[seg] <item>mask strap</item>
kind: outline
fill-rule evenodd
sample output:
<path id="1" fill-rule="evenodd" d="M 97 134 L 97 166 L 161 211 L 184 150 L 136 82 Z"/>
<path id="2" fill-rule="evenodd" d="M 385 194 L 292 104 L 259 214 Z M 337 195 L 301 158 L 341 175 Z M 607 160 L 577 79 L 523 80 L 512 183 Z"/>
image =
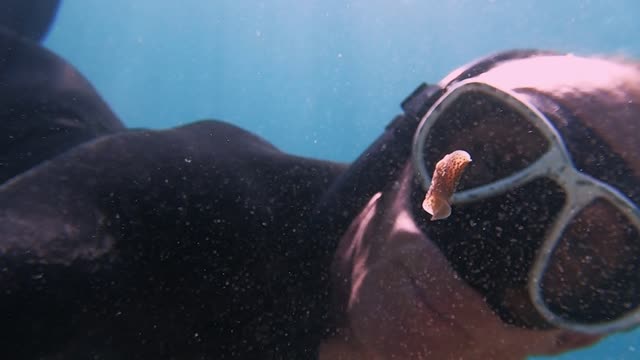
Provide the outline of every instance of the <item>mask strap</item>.
<path id="1" fill-rule="evenodd" d="M 398 116 L 386 126 L 385 130 L 378 139 L 365 150 L 334 182 L 314 207 L 311 233 L 317 233 L 321 237 L 318 241 L 326 243 L 328 238 L 337 241 L 354 217 L 376 192 L 381 191 L 396 178 L 411 156 L 412 140 L 417 127 L 423 115 L 441 95 L 443 91 L 440 87 L 422 84 L 401 103 L 406 115 Z"/>
<path id="2" fill-rule="evenodd" d="M 401 107 L 404 111 L 406 115 L 420 122 L 422 118 L 436 101 L 444 93 L 444 89 L 436 85 L 428 85 L 425 83 L 421 83 L 408 97 L 403 100 Z"/>

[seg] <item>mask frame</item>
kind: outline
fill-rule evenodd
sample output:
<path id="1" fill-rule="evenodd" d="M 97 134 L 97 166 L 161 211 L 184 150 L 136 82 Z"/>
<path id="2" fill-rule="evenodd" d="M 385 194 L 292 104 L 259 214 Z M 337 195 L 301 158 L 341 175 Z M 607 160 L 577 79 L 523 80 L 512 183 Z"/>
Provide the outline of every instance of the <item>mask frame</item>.
<path id="1" fill-rule="evenodd" d="M 514 91 L 500 89 L 484 82 L 479 82 L 472 78 L 453 83 L 435 102 L 421 119 L 413 139 L 412 150 L 412 162 L 416 173 L 425 191 L 430 187 L 431 175 L 425 165 L 424 148 L 427 135 L 440 116 L 462 96 L 469 93 L 480 94 L 499 100 L 532 124 L 548 141 L 549 147 L 543 155 L 523 169 L 499 180 L 454 194 L 451 203 L 455 205 L 480 201 L 504 193 L 541 177 L 549 178 L 561 186 L 567 197 L 560 212 L 547 230 L 541 247 L 538 251 L 533 264 L 529 272 L 528 291 L 530 299 L 539 314 L 552 325 L 585 333 L 599 334 L 617 331 L 629 328 L 640 323 L 640 307 L 612 320 L 595 323 L 585 323 L 568 320 L 553 312 L 545 302 L 540 284 L 550 262 L 554 251 L 562 239 L 563 233 L 574 216 L 596 199 L 604 199 L 621 212 L 636 229 L 640 232 L 640 209 L 619 190 L 610 185 L 576 169 L 564 142 L 557 130 L 544 114 L 528 101 L 526 97 Z"/>

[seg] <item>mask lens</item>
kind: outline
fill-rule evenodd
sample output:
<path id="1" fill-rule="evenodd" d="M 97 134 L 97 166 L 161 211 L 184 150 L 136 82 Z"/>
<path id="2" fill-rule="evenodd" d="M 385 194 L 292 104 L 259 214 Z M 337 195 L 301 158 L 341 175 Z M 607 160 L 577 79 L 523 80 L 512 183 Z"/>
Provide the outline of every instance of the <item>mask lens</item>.
<path id="1" fill-rule="evenodd" d="M 461 94 L 451 101 L 441 104 L 442 110 L 434 113 L 433 118 L 425 121 L 435 121 L 425 139 L 424 154 L 426 168 L 431 174 L 437 162 L 446 154 L 459 149 L 465 150 L 471 154 L 473 161 L 464 174 L 458 186 L 458 191 L 465 190 L 491 183 L 509 176 L 525 168 L 546 153 L 550 143 L 524 114 L 529 114 L 523 109 L 516 109 L 505 100 L 479 91 L 468 91 Z"/>
<path id="2" fill-rule="evenodd" d="M 540 282 L 543 300 L 552 312 L 567 321 L 591 324 L 613 321 L 640 306 L 640 261 L 640 229 L 636 228 L 623 213 L 607 201 L 598 199 L 580 211 L 571 221 L 565 229 L 556 247 L 550 256 L 550 262 Z"/>

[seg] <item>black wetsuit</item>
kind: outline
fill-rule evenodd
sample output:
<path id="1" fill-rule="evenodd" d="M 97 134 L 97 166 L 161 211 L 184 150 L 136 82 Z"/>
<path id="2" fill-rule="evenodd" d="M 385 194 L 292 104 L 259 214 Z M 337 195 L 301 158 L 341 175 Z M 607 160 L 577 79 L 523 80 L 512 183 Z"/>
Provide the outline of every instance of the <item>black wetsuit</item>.
<path id="1" fill-rule="evenodd" d="M 166 131 L 127 130 L 91 86 L 73 67 L 38 44 L 52 13 L 14 24 L 5 18 L 0 34 L 0 358 L 95 359 L 315 358 L 320 340 L 331 330 L 329 268 L 339 237 L 366 200 L 394 177 L 408 153 L 413 125 L 395 127 L 386 133 L 351 166 L 287 155 L 250 133 L 220 121 L 203 121 Z M 41 2 L 43 12 L 55 10 L 55 2 Z M 399 147 L 386 146 L 391 141 L 403 144 Z"/>

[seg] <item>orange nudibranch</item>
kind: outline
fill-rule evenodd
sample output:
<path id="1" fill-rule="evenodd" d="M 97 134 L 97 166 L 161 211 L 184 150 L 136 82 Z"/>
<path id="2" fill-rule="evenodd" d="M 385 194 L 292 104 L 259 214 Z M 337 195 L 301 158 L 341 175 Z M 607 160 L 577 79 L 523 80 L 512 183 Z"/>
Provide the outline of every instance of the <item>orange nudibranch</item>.
<path id="1" fill-rule="evenodd" d="M 436 164 L 431 183 L 422 205 L 423 209 L 427 212 L 432 215 L 431 220 L 435 220 L 444 219 L 450 216 L 451 212 L 450 201 L 452 197 L 459 180 L 468 164 L 472 161 L 470 155 L 465 151 L 461 150 L 457 150 L 445 156 Z"/>

